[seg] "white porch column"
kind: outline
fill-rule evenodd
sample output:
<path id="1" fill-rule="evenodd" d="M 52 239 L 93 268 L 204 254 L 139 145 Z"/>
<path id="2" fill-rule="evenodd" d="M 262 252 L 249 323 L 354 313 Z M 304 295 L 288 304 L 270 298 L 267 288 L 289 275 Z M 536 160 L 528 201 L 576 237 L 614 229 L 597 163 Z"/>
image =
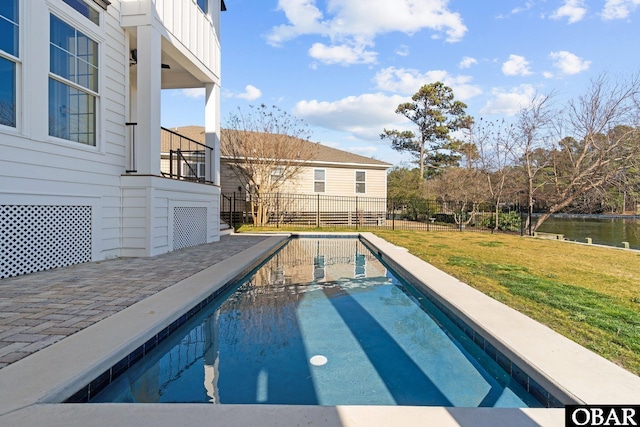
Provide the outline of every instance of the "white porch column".
<path id="1" fill-rule="evenodd" d="M 206 180 L 210 180 L 216 185 L 220 186 L 220 114 L 219 110 L 220 88 L 216 83 L 209 83 L 205 85 L 206 90 L 205 103 L 205 141 L 206 145 L 213 148 L 208 160 L 211 162 L 212 167 L 207 169 L 207 174 L 211 173 L 211 176 L 207 176 Z"/>
<path id="2" fill-rule="evenodd" d="M 137 30 L 137 100 L 135 104 L 136 112 L 136 158 L 137 174 L 160 176 L 160 168 L 161 106 L 161 35 L 151 26 L 139 26 Z"/>

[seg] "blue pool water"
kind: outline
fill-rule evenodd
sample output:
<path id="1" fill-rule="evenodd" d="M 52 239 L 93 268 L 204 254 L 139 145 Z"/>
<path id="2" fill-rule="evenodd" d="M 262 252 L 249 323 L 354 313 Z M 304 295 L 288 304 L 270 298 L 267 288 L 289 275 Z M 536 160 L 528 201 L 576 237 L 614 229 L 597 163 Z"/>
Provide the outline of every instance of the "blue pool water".
<path id="1" fill-rule="evenodd" d="M 199 402 L 245 404 L 374 405 L 405 405 L 523 407 L 541 405 L 449 319 L 412 287 L 398 279 L 357 239 L 305 239 L 292 240 L 226 298 L 211 304 L 93 398 L 91 402 Z"/>

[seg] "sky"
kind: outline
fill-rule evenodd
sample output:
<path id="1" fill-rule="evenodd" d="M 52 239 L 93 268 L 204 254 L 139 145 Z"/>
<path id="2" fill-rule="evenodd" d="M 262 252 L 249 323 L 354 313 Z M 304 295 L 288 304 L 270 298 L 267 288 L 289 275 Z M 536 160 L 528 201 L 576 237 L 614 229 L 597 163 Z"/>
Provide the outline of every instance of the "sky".
<path id="1" fill-rule="evenodd" d="M 239 109 L 248 113 L 250 105 L 274 105 L 306 123 L 311 131 L 311 141 L 402 166 L 408 166 L 412 156 L 392 150 L 389 141 L 379 138 L 384 129 L 417 130 L 403 116 L 395 113 L 396 106 L 409 100 L 423 85 L 439 81 L 452 88 L 455 98 L 468 105 L 466 112 L 477 120 L 510 119 L 535 96 L 553 93 L 558 106 L 586 91 L 590 81 L 605 73 L 611 78 L 624 78 L 640 72 L 640 0 L 225 0 L 227 10 L 221 16 L 221 126 Z M 164 91 L 162 99 L 162 124 L 166 127 L 204 124 L 204 91 L 197 89 Z"/>

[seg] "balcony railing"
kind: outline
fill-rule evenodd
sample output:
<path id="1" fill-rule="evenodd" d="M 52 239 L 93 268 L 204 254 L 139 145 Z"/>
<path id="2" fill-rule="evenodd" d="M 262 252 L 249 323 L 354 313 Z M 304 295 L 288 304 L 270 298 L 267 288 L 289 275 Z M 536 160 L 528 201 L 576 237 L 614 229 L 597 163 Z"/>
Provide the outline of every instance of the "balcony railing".
<path id="1" fill-rule="evenodd" d="M 210 147 L 187 137 L 165 128 L 161 128 L 161 172 L 163 176 L 174 179 L 185 180 L 211 184 L 213 149 Z"/>

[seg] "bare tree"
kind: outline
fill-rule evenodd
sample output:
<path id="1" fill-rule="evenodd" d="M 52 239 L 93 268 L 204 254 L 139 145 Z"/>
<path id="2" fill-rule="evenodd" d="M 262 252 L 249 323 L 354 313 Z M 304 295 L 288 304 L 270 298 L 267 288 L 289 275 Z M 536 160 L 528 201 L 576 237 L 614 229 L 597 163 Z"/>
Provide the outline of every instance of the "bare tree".
<path id="1" fill-rule="evenodd" d="M 638 166 L 640 159 L 640 77 L 636 75 L 625 81 L 612 81 L 604 74 L 591 82 L 585 94 L 570 102 L 565 110 L 566 114 L 558 118 L 558 130 L 561 138 L 555 149 L 550 154 L 550 165 L 548 169 L 552 191 L 550 191 L 550 202 L 546 212 L 539 217 L 534 227 L 535 230 L 552 214 L 560 211 L 575 202 L 579 197 L 592 190 L 615 185 L 615 181 L 626 169 Z"/>
<path id="2" fill-rule="evenodd" d="M 229 166 L 250 194 L 250 202 L 254 225 L 262 225 L 268 222 L 274 200 L 271 195 L 279 192 L 285 184 L 296 178 L 307 164 L 317 153 L 317 144 L 307 141 L 310 135 L 306 126 L 289 114 L 274 106 L 268 107 L 263 104 L 257 107 L 251 107 L 249 112 L 239 111 L 231 116 L 221 136 L 221 155 L 227 157 Z"/>
<path id="3" fill-rule="evenodd" d="M 540 178 L 541 172 L 549 165 L 550 160 L 546 154 L 554 136 L 552 123 L 555 113 L 552 109 L 552 100 L 553 94 L 545 96 L 534 96 L 528 105 L 518 112 L 516 123 L 512 133 L 514 144 L 514 152 L 521 162 L 524 172 L 528 211 L 527 223 L 525 224 L 531 235 L 531 215 L 533 210 L 536 194 L 546 185 L 546 180 Z"/>
<path id="4" fill-rule="evenodd" d="M 504 195 L 508 190 L 507 185 L 512 184 L 512 180 L 515 174 L 514 161 L 515 140 L 514 135 L 515 128 L 511 125 L 507 124 L 504 120 L 488 122 L 481 120 L 474 126 L 473 137 L 474 145 L 477 149 L 477 162 L 480 175 L 484 177 L 486 183 L 486 187 L 493 205 L 494 225 L 494 229 L 498 231 L 501 206 L 504 201 Z"/>
<path id="5" fill-rule="evenodd" d="M 482 204 L 486 202 L 486 195 L 487 191 L 485 182 L 477 169 L 461 168 L 450 168 L 445 171 L 439 176 L 427 181 L 428 190 L 429 190 L 439 195 L 440 207 L 443 212 L 452 216 L 457 225 L 468 225 L 474 222 L 476 216 Z"/>

